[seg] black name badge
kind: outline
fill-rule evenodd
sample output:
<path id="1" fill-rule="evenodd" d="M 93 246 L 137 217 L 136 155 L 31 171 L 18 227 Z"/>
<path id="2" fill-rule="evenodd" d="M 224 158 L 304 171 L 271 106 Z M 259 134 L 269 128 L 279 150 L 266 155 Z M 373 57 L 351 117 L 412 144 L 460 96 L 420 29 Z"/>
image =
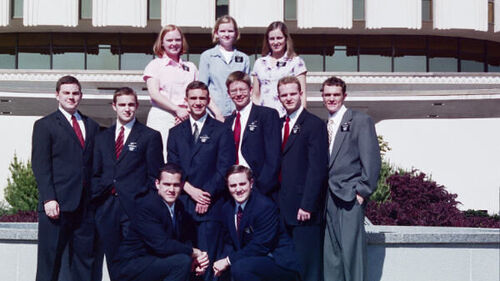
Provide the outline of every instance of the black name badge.
<path id="1" fill-rule="evenodd" d="M 190 70 L 188 66 L 184 65 L 182 65 L 183 70 L 185 71 L 189 71 Z"/>
<path id="2" fill-rule="evenodd" d="M 278 61 L 276 65 L 278 66 L 276 67 L 282 67 L 286 66 L 286 62 L 282 62 Z"/>
<path id="3" fill-rule="evenodd" d="M 238 63 L 242 63 L 243 61 L 243 57 L 241 56 L 235 56 L 235 62 Z"/>

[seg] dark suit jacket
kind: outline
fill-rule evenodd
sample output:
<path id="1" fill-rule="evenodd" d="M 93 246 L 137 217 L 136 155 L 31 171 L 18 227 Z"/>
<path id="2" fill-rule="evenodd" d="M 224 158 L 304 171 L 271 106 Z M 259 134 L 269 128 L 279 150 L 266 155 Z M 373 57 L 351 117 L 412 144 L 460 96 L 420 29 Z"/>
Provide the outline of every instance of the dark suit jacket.
<path id="1" fill-rule="evenodd" d="M 244 131 L 241 147 L 241 153 L 251 168 L 254 176 L 256 186 L 261 193 L 270 196 L 273 192 L 277 191 L 278 185 L 278 178 L 281 161 L 280 149 L 281 145 L 281 122 L 278 114 L 276 110 L 266 107 L 253 104 L 249 116 L 246 127 L 242 128 Z M 233 114 L 225 120 L 225 124 L 232 128 L 236 114 Z"/>
<path id="2" fill-rule="evenodd" d="M 190 121 L 189 119 L 170 129 L 167 145 L 167 162 L 179 165 L 184 170 L 184 180 L 188 181 L 194 186 L 210 193 L 212 202 L 207 213 L 201 216 L 195 213 L 195 207 L 196 203 L 186 194 L 181 195 L 181 199 L 185 205 L 187 212 L 191 214 L 197 221 L 212 220 L 219 220 L 218 216 L 218 212 L 222 204 L 223 195 L 226 193 L 224 176 L 229 167 L 235 163 L 235 148 L 232 133 L 224 124 L 208 116 L 201 130 L 199 141 L 195 144 L 193 139 Z"/>
<path id="3" fill-rule="evenodd" d="M 80 113 L 84 123 L 86 135 L 84 148 L 83 149 L 71 125 L 61 111 L 57 111 L 35 122 L 33 130 L 32 145 L 32 168 L 38 185 L 39 197 L 38 211 L 43 211 L 43 203 L 50 200 L 56 200 L 61 211 L 73 211 L 77 209 L 82 201 L 82 196 L 84 196 L 84 201 L 88 202 L 90 184 L 92 161 L 92 153 L 94 146 L 94 139 L 99 129 L 99 125 L 95 121 Z"/>
<path id="4" fill-rule="evenodd" d="M 232 264 L 244 258 L 259 256 L 269 256 L 270 253 L 275 262 L 282 267 L 294 271 L 298 272 L 300 267 L 298 263 L 291 238 L 286 233 L 280 221 L 278 209 L 273 201 L 258 192 L 252 192 L 244 209 L 239 228 L 239 232 L 236 231 L 235 222 L 235 205 L 234 200 L 230 200 L 223 206 L 225 237 L 225 247 L 223 255 L 220 258 L 228 256 Z"/>
<path id="5" fill-rule="evenodd" d="M 153 262 L 155 258 L 160 258 L 182 253 L 191 256 L 194 231 L 194 224 L 186 213 L 181 202 L 178 199 L 175 204 L 175 228 L 167 206 L 160 196 L 151 190 L 146 194 L 136 200 L 136 214 L 132 220 L 127 236 L 122 242 L 118 251 L 117 260 L 120 265 L 120 273 L 129 277 L 129 278 L 142 272 Z"/>
<path id="6" fill-rule="evenodd" d="M 345 201 L 350 201 L 354 200 L 357 192 L 364 198 L 368 198 L 376 189 L 381 165 L 380 150 L 373 120 L 367 114 L 349 109 L 348 108 L 344 115 L 340 127 L 335 137 L 333 150 L 329 158 L 329 188 L 336 196 Z"/>
<path id="7" fill-rule="evenodd" d="M 111 190 L 114 186 L 122 205 L 127 211 L 133 211 L 134 199 L 137 195 L 145 192 L 149 189 L 154 187 L 154 182 L 163 163 L 163 156 L 162 141 L 160 133 L 136 121 L 128 137 L 119 158 L 116 160 L 115 147 L 115 131 L 116 125 L 112 126 L 98 135 L 96 139 L 96 143 L 94 153 L 94 158 L 92 184 L 92 199 L 103 199 L 110 195 Z"/>
<path id="8" fill-rule="evenodd" d="M 327 153 L 328 149 L 328 139 L 326 125 L 322 120 L 304 109 L 291 129 L 290 135 L 284 148 L 282 157 L 281 174 L 282 178 L 279 196 L 279 203 L 280 211 L 285 221 L 289 225 L 300 225 L 296 218 L 299 207 L 312 213 L 311 220 L 306 223 L 313 224 L 317 224 L 322 221 L 324 202 L 324 196 L 326 192 L 327 169 L 328 161 Z"/>

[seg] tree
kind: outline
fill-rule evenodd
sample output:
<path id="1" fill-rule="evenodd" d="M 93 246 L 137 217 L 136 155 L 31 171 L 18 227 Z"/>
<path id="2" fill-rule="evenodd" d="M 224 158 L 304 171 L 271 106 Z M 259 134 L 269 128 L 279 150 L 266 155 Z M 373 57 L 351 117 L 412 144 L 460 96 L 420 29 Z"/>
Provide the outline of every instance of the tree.
<path id="1" fill-rule="evenodd" d="M 11 177 L 7 179 L 8 184 L 4 191 L 6 200 L 11 206 L 13 212 L 24 211 L 31 211 L 36 210 L 38 202 L 38 194 L 36 181 L 31 166 L 31 162 L 28 160 L 26 164 L 19 160 L 15 153 L 13 160 L 10 164 L 9 169 L 11 173 Z"/>

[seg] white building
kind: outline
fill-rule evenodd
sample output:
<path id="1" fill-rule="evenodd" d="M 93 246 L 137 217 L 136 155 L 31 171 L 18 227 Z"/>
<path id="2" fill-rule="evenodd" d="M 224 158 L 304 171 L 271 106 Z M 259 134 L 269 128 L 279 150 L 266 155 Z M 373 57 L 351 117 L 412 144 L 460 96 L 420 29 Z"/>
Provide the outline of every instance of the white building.
<path id="1" fill-rule="evenodd" d="M 499 212 L 500 169 L 500 32 L 500 0 L 182 0 L 0 0 L 0 127 L 3 133 L 0 152 L 0 198 L 8 176 L 8 165 L 15 151 L 24 160 L 30 159 L 31 129 L 34 120 L 56 109 L 54 95 L 55 81 L 64 74 L 74 74 L 83 84 L 84 100 L 80 109 L 106 126 L 113 122 L 113 113 L 109 105 L 114 88 L 127 85 L 137 90 L 142 101 L 139 118 L 144 121 L 148 111 L 149 99 L 141 74 L 144 67 L 153 57 L 152 45 L 161 26 L 171 23 L 182 26 L 191 48 L 185 58 L 197 63 L 202 52 L 211 46 L 210 32 L 216 17 L 225 14 L 233 15 L 241 27 L 242 35 L 237 47 L 252 56 L 252 62 L 259 56 L 264 30 L 271 21 L 280 20 L 287 22 L 298 53 L 306 62 L 308 70 L 307 85 L 308 107 L 315 113 L 325 118 L 318 89 L 322 81 L 333 74 L 344 78 L 348 84 L 348 106 L 366 112 L 376 119 L 378 131 L 393 148 L 386 156 L 392 163 L 407 168 L 418 168 L 457 195 L 463 209 L 484 209 L 492 213 Z"/>

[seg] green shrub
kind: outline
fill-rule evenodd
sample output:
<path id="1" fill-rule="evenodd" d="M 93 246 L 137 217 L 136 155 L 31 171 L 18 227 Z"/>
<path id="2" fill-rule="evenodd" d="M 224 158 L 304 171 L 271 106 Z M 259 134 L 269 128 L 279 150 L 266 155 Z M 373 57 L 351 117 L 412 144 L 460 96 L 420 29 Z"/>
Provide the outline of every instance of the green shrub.
<path id="1" fill-rule="evenodd" d="M 4 191 L 5 193 L 5 198 L 12 208 L 12 212 L 36 210 L 38 201 L 38 192 L 35 178 L 31 168 L 31 162 L 29 161 L 25 164 L 17 158 L 15 154 L 13 160 L 10 164 L 9 169 L 11 176 L 8 180 L 8 184 Z"/>

